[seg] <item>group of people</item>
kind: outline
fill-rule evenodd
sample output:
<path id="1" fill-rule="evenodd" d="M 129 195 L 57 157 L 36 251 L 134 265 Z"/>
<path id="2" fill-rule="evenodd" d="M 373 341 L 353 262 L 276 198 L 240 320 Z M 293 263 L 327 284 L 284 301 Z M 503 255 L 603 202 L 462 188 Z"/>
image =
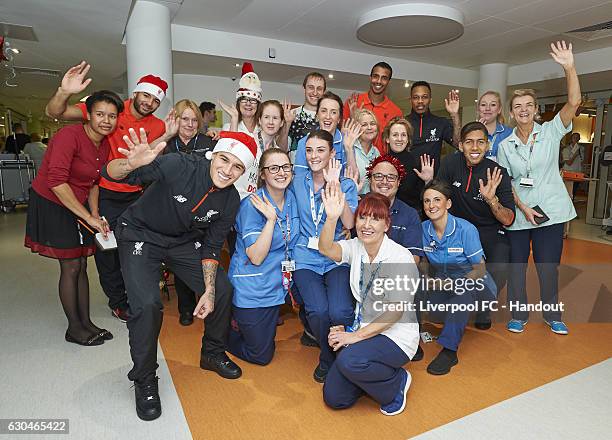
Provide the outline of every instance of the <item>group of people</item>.
<path id="1" fill-rule="evenodd" d="M 451 120 L 430 113 L 431 86 L 422 80 L 411 86 L 412 111 L 406 118 L 386 94 L 393 68 L 383 61 L 372 67 L 369 91 L 350 96 L 346 102 L 327 88 L 325 77 L 315 71 L 304 78 L 304 103 L 295 109 L 286 102 L 262 99 L 261 83 L 249 64 L 245 66 L 234 105 L 218 102 L 231 119 L 220 132 L 209 126 L 214 120 L 214 104 L 201 108 L 189 100 L 179 100 L 164 121 L 152 115 L 164 98 L 167 85 L 163 79 L 149 74 L 139 81 L 130 98 L 124 101 L 110 91 L 94 91 L 83 104 L 68 105 L 69 98 L 90 85 L 86 61 L 68 70 L 46 108 L 49 116 L 80 122 L 63 128 L 53 137 L 30 193 L 25 243 L 33 252 L 60 260 L 59 296 L 69 322 L 65 340 L 90 347 L 114 338 L 110 331 L 98 327 L 90 320 L 87 257 L 94 253 L 100 281 L 114 315 L 127 322 L 133 367 L 127 376 L 135 383 L 136 412 L 141 419 L 152 420 L 162 415 L 156 375 L 157 343 L 163 316 L 159 288 L 160 268 L 163 264 L 175 274 L 181 324 L 189 325 L 195 316 L 205 321 L 199 365 L 228 379 L 240 378 L 242 370 L 225 352 L 245 361 L 265 366 L 273 360 L 280 307 L 288 302 L 298 308 L 304 331 L 302 342 L 319 348 L 319 361 L 313 372 L 314 380 L 323 384 L 323 399 L 332 408 L 348 408 L 366 393 L 378 402 L 383 415 L 402 413 L 412 378 L 403 365 L 423 358 L 419 330 L 426 311 L 437 305 L 443 327 L 436 341 L 442 348 L 426 369 L 431 375 L 446 375 L 458 361 L 457 353 L 471 314 L 465 306 L 485 304 L 508 283 L 508 300 L 526 304 L 526 266 L 532 246 L 543 304 L 558 303 L 558 268 L 563 242 L 563 224 L 576 215 L 558 171 L 559 141 L 569 131 L 581 98 L 571 45 L 551 43 L 551 56 L 566 72 L 568 101 L 552 121 L 537 124 L 537 99 L 532 90 L 516 90 L 510 99 L 508 113 L 516 126 L 513 130 L 504 124 L 500 94 L 492 90 L 479 97 L 477 119 L 461 126 L 459 95 L 452 90 L 445 101 Z M 511 333 L 524 331 L 529 314 L 517 309 L 506 326 Z M 544 312 L 544 318 L 555 334 L 568 334 L 559 312 Z M 483 331 L 491 327 L 490 311 L 479 307 L 474 326 Z M 113 231 L 118 249 L 95 252 L 94 238 L 104 242 Z M 229 246 L 231 258 L 227 274 L 219 263 L 224 242 Z M 410 277 L 414 288 L 404 289 L 385 283 L 398 277 Z M 441 158 L 442 142 L 455 146 L 458 150 Z"/>

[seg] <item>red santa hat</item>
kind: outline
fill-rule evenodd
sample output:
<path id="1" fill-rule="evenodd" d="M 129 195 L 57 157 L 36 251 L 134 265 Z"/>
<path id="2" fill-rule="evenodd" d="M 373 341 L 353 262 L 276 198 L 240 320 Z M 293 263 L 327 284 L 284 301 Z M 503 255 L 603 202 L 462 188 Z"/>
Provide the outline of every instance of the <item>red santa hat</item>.
<path id="1" fill-rule="evenodd" d="M 161 101 L 163 100 L 166 94 L 168 86 L 167 82 L 157 76 L 151 75 L 144 75 L 138 82 L 133 92 L 144 92 L 148 93 L 152 95 Z"/>
<path id="2" fill-rule="evenodd" d="M 246 171 L 254 164 L 256 157 L 258 148 L 257 145 L 252 137 L 246 134 L 241 132 L 222 131 L 219 133 L 220 137 L 212 153 L 223 152 L 227 152 L 236 156 L 243 164 Z"/>
<path id="3" fill-rule="evenodd" d="M 242 97 L 253 98 L 261 102 L 262 96 L 262 92 L 261 83 L 257 75 L 254 71 L 251 63 L 245 62 L 242 68 L 242 76 L 239 82 L 239 88 L 236 94 L 236 99 L 240 99 Z"/>

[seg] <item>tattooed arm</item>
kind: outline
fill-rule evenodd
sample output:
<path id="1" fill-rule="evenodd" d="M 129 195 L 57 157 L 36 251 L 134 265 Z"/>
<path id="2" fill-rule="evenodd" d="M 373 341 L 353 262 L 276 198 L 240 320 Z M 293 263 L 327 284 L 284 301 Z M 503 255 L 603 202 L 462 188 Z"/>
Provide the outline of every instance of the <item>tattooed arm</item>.
<path id="1" fill-rule="evenodd" d="M 202 260 L 202 264 L 205 288 L 204 292 L 200 298 L 193 313 L 197 318 L 204 319 L 211 313 L 214 311 L 215 295 L 215 285 L 218 262 L 215 260 L 208 259 L 210 260 Z"/>

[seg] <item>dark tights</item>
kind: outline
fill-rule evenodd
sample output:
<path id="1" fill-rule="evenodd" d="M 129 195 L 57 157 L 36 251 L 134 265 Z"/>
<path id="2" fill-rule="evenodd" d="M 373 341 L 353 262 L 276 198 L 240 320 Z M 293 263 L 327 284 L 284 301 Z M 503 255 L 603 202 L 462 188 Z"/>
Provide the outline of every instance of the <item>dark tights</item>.
<path id="1" fill-rule="evenodd" d="M 59 294 L 62 306 L 68 320 L 68 330 L 73 337 L 80 340 L 84 340 L 88 338 L 93 334 L 99 333 L 101 329 L 97 327 L 91 322 L 89 314 L 89 288 L 87 270 L 87 259 L 83 257 L 72 259 L 59 259 L 60 265 Z"/>

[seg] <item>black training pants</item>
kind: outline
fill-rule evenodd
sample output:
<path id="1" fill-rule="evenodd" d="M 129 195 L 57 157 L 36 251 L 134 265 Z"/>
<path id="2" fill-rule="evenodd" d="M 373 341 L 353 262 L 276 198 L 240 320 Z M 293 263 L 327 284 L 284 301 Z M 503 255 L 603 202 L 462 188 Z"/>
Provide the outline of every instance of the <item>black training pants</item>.
<path id="1" fill-rule="evenodd" d="M 117 250 L 111 250 L 103 251 L 98 249 L 94 255 L 97 269 L 101 286 L 108 299 L 108 304 L 111 309 L 122 308 L 127 308 L 127 299 L 125 285 L 121 270 L 119 255 Z M 110 191 L 100 187 L 99 208 L 100 215 L 105 217 L 113 231 L 116 229 L 117 221 L 123 212 L 134 202 L 140 197 L 141 191 L 121 193 L 123 192 Z"/>
<path id="2" fill-rule="evenodd" d="M 119 252 L 130 308 L 130 317 L 127 322 L 131 355 L 134 366 L 127 376 L 131 380 L 142 380 L 154 374 L 157 367 L 157 345 L 163 317 L 159 283 L 160 279 L 160 269 L 162 262 L 199 295 L 204 291 L 203 271 L 199 252 L 192 241 L 169 249 L 150 243 L 119 240 Z M 232 288 L 224 271 L 218 266 L 215 287 L 216 292 L 214 310 L 205 320 L 205 328 L 202 340 L 202 353 L 217 354 L 225 351 L 231 316 Z"/>

